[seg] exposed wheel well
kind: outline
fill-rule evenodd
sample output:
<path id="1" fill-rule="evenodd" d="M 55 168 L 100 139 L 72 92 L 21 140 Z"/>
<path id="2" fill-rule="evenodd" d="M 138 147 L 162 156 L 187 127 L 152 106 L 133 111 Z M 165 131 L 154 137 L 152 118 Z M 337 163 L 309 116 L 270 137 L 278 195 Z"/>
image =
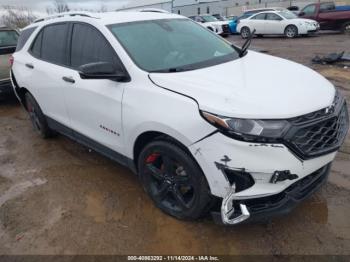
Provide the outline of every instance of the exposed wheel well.
<path id="1" fill-rule="evenodd" d="M 142 133 L 136 140 L 134 145 L 133 154 L 133 159 L 136 169 L 137 169 L 138 158 L 143 148 L 148 144 L 153 141 L 158 140 L 164 140 L 172 143 L 175 144 L 180 147 L 191 155 L 193 155 L 191 153 L 186 146 L 185 146 L 180 142 L 174 138 L 164 133 L 155 131 L 147 131 L 149 132 Z"/>

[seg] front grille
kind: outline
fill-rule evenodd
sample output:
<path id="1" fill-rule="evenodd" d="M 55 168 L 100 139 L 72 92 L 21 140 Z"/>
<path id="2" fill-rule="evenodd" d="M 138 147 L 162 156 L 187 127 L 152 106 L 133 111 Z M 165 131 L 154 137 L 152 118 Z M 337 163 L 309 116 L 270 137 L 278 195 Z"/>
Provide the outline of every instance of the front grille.
<path id="1" fill-rule="evenodd" d="M 228 34 L 230 32 L 229 27 L 228 25 L 222 25 L 222 28 L 223 32 Z"/>
<path id="2" fill-rule="evenodd" d="M 346 103 L 342 100 L 335 100 L 333 113 L 331 109 L 331 111 L 322 110 L 290 120 L 292 127 L 286 138 L 287 144 L 289 148 L 302 158 L 307 159 L 338 150 L 345 138 L 349 127 L 349 118 Z"/>

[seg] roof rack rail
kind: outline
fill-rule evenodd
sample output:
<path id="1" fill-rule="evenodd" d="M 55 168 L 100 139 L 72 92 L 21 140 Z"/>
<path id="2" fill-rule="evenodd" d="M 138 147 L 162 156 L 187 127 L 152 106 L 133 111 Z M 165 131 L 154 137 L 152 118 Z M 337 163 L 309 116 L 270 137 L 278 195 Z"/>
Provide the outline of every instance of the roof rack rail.
<path id="1" fill-rule="evenodd" d="M 80 16 L 94 18 L 98 19 L 98 17 L 94 16 L 92 13 L 88 12 L 78 12 L 72 11 L 74 12 L 65 12 L 53 15 L 48 16 L 43 18 L 40 18 L 34 21 L 34 23 L 36 23 L 52 19 L 64 17 L 73 16 Z"/>

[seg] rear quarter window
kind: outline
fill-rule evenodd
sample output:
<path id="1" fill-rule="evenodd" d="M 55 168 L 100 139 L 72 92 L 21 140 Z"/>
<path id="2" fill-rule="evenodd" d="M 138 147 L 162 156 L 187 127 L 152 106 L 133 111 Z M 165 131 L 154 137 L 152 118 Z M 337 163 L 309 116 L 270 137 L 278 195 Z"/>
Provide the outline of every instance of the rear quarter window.
<path id="1" fill-rule="evenodd" d="M 24 46 L 28 40 L 37 27 L 33 27 L 26 29 L 21 32 L 18 39 L 16 50 L 16 52 L 21 50 Z"/>

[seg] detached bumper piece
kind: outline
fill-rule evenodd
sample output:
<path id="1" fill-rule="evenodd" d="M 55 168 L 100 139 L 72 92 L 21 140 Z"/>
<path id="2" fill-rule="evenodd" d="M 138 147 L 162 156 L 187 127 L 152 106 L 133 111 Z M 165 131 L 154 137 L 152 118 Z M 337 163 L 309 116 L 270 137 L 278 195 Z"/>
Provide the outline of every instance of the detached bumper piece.
<path id="1" fill-rule="evenodd" d="M 331 168 L 331 164 L 328 165 L 307 176 L 293 184 L 281 193 L 265 197 L 241 200 L 235 200 L 233 191 L 222 201 L 221 213 L 212 213 L 215 223 L 233 225 L 244 222 L 253 222 L 264 221 L 276 216 L 283 215 L 289 213 L 296 205 L 310 196 L 322 186 L 327 180 Z"/>

